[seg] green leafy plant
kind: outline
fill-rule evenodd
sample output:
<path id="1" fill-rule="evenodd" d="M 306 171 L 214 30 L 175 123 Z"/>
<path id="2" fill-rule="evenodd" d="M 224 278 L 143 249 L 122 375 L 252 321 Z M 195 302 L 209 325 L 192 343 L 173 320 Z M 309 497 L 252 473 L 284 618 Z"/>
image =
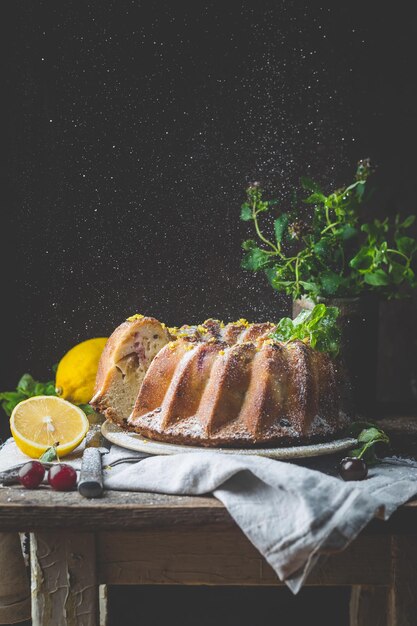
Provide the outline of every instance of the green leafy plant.
<path id="1" fill-rule="evenodd" d="M 16 391 L 0 392 L 0 399 L 2 407 L 8 416 L 10 416 L 15 406 L 22 401 L 34 396 L 45 395 L 53 396 L 57 395 L 55 391 L 55 385 L 54 381 L 42 382 L 37 381 L 29 374 L 27 373 L 22 376 L 17 384 Z"/>
<path id="2" fill-rule="evenodd" d="M 264 200 L 262 188 L 256 183 L 247 188 L 247 201 L 241 206 L 241 220 L 252 222 L 257 238 L 244 241 L 242 245 L 245 252 L 242 262 L 242 268 L 253 271 L 264 271 L 272 287 L 297 299 L 302 296 L 310 297 L 314 301 L 321 297 L 351 297 L 367 292 L 377 292 L 389 298 L 400 297 L 404 287 L 415 287 L 417 283 L 412 263 L 417 250 L 417 241 L 406 234 L 416 217 L 412 215 L 402 220 L 397 214 L 393 221 L 376 219 L 370 222 L 365 219 L 363 210 L 366 198 L 366 184 L 371 171 L 369 160 L 359 161 L 355 181 L 348 186 L 326 195 L 318 184 L 306 177 L 301 178 L 301 185 L 308 194 L 303 201 L 304 209 L 295 208 L 277 214 L 269 225 L 270 234 L 266 235 L 260 220 L 277 207 L 277 200 Z"/>
<path id="3" fill-rule="evenodd" d="M 382 430 L 373 424 L 366 422 L 355 422 L 350 426 L 348 434 L 357 438 L 358 442 L 358 447 L 349 452 L 349 456 L 353 457 L 362 458 L 369 465 L 374 465 L 378 462 L 378 458 L 376 454 L 376 445 L 384 444 L 389 445 L 390 441 L 388 435 Z"/>
<path id="4" fill-rule="evenodd" d="M 338 354 L 340 346 L 340 330 L 337 325 L 336 321 L 340 310 L 336 307 L 327 307 L 322 303 L 317 305 L 311 310 L 304 310 L 293 320 L 289 318 L 282 318 L 273 332 L 270 336 L 273 340 L 286 342 L 290 341 L 299 340 L 309 344 L 312 348 L 322 352 L 327 352 L 334 357 Z"/>
<path id="5" fill-rule="evenodd" d="M 43 382 L 36 381 L 30 374 L 27 373 L 22 376 L 17 384 L 15 391 L 0 392 L 0 399 L 1 405 L 7 416 L 10 416 L 15 406 L 22 401 L 34 396 L 44 395 L 53 396 L 59 395 L 56 392 L 54 380 Z M 95 412 L 89 404 L 82 404 L 78 405 L 87 415 Z M 53 374 L 57 368 L 54 365 Z"/>

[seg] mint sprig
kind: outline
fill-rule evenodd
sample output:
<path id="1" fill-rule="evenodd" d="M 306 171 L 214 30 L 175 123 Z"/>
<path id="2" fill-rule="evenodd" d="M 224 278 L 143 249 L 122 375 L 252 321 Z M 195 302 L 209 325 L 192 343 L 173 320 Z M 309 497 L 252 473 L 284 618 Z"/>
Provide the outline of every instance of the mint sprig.
<path id="1" fill-rule="evenodd" d="M 52 396 L 56 396 L 55 386 L 55 382 L 52 380 L 45 382 L 36 381 L 30 374 L 25 373 L 18 382 L 15 391 L 0 392 L 0 399 L 1 405 L 7 415 L 10 416 L 15 406 L 22 401 L 34 396 L 45 395 Z"/>
<path id="2" fill-rule="evenodd" d="M 15 391 L 10 391 L 0 392 L 0 403 L 7 416 L 10 417 L 15 407 L 21 402 L 31 397 L 42 395 L 53 396 L 57 396 L 54 379 L 46 382 L 36 381 L 30 374 L 25 373 L 18 382 Z M 88 415 L 94 413 L 94 409 L 88 404 L 77 405 Z M 54 374 L 57 366 L 53 366 L 52 370 Z"/>
<path id="3" fill-rule="evenodd" d="M 376 454 L 376 444 L 384 444 L 388 445 L 390 442 L 388 435 L 376 426 L 366 422 L 358 422 L 353 424 L 349 430 L 349 434 L 356 436 L 359 446 L 349 452 L 349 456 L 353 457 L 362 458 L 369 465 L 375 465 L 379 460 Z"/>
<path id="4" fill-rule="evenodd" d="M 367 180 L 371 173 L 369 158 L 358 163 L 355 180 L 351 184 L 327 193 L 314 181 L 305 177 L 301 177 L 301 185 L 307 196 L 300 202 L 292 202 L 290 206 L 278 210 L 276 200 L 266 200 L 258 183 L 252 184 L 247 190 L 247 199 L 241 208 L 241 220 L 251 223 L 257 238 L 243 241 L 242 247 L 245 252 L 241 264 L 244 269 L 252 271 L 263 271 L 274 289 L 296 299 L 306 295 L 316 302 L 318 298 L 345 297 L 355 297 L 363 293 L 376 292 L 388 298 L 398 298 L 417 285 L 414 263 L 417 252 L 417 240 L 407 232 L 415 220 L 415 216 L 411 215 L 403 219 L 397 215 L 394 220 L 387 219 L 368 221 L 364 209 L 371 194 L 367 189 Z"/>
<path id="5" fill-rule="evenodd" d="M 322 303 L 317 305 L 311 310 L 304 310 L 293 320 L 287 317 L 281 319 L 276 328 L 270 336 L 274 341 L 287 342 L 299 340 L 309 344 L 312 348 L 322 352 L 327 352 L 333 357 L 337 356 L 340 348 L 340 330 L 337 325 L 337 320 L 340 310 L 336 307 L 328 307 Z"/>

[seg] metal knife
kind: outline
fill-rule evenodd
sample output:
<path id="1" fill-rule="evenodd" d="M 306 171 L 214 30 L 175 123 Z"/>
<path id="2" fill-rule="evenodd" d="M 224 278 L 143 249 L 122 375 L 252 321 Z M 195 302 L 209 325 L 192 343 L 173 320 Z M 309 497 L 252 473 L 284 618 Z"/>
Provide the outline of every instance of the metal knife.
<path id="1" fill-rule="evenodd" d="M 100 498 L 103 494 L 102 455 L 108 453 L 112 444 L 101 434 L 101 424 L 95 424 L 90 429 L 86 437 L 85 447 L 82 458 L 80 474 L 78 485 L 78 491 L 83 497 L 90 498 Z"/>

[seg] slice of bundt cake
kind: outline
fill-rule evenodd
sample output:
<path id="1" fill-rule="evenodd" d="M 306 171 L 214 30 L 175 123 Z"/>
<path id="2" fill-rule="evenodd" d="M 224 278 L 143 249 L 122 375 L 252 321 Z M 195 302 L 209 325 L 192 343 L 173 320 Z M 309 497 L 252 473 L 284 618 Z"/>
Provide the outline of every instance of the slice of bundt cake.
<path id="1" fill-rule="evenodd" d="M 131 413 L 144 377 L 149 366 L 155 356 L 172 338 L 166 327 L 154 318 L 141 315 L 134 315 L 121 324 L 112 334 L 108 340 L 101 357 L 98 369 L 94 394 L 90 404 L 107 418 L 123 426 Z"/>

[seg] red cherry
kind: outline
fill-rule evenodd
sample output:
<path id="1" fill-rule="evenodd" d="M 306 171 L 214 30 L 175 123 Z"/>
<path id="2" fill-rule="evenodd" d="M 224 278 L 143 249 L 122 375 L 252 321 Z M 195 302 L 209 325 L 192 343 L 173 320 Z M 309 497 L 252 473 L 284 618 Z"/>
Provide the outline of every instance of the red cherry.
<path id="1" fill-rule="evenodd" d="M 65 464 L 56 464 L 51 467 L 49 471 L 48 478 L 48 482 L 51 487 L 56 490 L 61 491 L 70 491 L 74 489 L 76 485 L 77 481 L 77 474 L 75 470 L 72 466 Z"/>
<path id="2" fill-rule="evenodd" d="M 354 481 L 363 480 L 367 477 L 368 471 L 367 465 L 363 459 L 355 457 L 345 457 L 341 462 L 339 468 L 339 472 L 342 478 L 346 481 Z"/>
<path id="3" fill-rule="evenodd" d="M 38 461 L 31 461 L 22 466 L 19 471 L 18 476 L 20 483 L 25 487 L 29 489 L 33 489 L 39 486 L 43 479 L 45 474 L 45 469 L 43 465 Z"/>

